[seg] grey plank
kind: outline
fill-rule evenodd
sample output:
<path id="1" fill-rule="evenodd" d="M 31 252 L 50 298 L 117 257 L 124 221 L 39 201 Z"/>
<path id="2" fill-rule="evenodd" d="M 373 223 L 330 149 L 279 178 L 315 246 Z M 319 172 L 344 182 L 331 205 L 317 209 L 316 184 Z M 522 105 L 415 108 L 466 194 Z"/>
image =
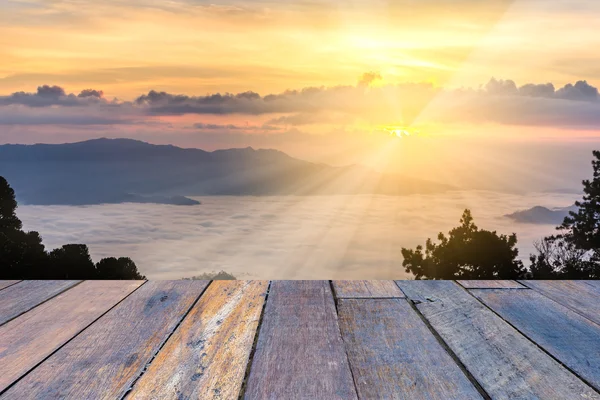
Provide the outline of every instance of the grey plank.
<path id="1" fill-rule="evenodd" d="M 240 393 L 269 281 L 214 281 L 164 346 L 129 394 L 127 399 L 237 399 Z"/>
<path id="2" fill-rule="evenodd" d="M 510 293 L 502 290 L 471 290 L 473 294 L 529 338 L 597 389 L 600 389 L 600 326 L 566 307 L 532 290 L 519 291 Z"/>
<path id="3" fill-rule="evenodd" d="M 522 283 L 549 298 L 579 313 L 592 321 L 600 325 L 600 285 L 597 287 L 588 281 L 539 281 L 529 280 L 527 281 L 522 281 Z"/>
<path id="4" fill-rule="evenodd" d="M 393 280 L 338 280 L 333 282 L 336 298 L 340 299 L 343 298 L 404 298 L 403 294 Z"/>
<path id="5" fill-rule="evenodd" d="M 586 280 L 582 282 L 588 283 L 587 284 L 600 289 L 600 280 Z"/>
<path id="6" fill-rule="evenodd" d="M 62 398 L 85 399 L 117 399 L 122 397 L 128 389 L 196 300 L 208 283 L 207 281 L 150 281 L 146 283 L 75 338 L 68 343 L 10 388 L 1 398 L 6 399 L 37 399 Z"/>
<path id="7" fill-rule="evenodd" d="M 431 325 L 489 395 L 494 399 L 600 399 L 599 394 L 486 307 L 457 284 L 451 281 L 396 281 L 408 298 L 422 301 L 415 305 Z M 528 290 L 510 290 L 510 294 L 525 292 Z"/>
<path id="8" fill-rule="evenodd" d="M 526 287 L 516 281 L 512 280 L 458 280 L 457 282 L 466 288 L 473 289 L 490 289 L 494 288 L 503 289 L 526 289 Z"/>
<path id="9" fill-rule="evenodd" d="M 0 280 L 0 290 L 20 282 L 20 280 Z"/>
<path id="10" fill-rule="evenodd" d="M 0 292 L 0 325 L 26 312 L 47 300 L 74 286 L 81 281 L 69 281 L 55 280 L 51 281 L 37 280 L 29 280 L 27 281 L 22 281 L 14 285 L 8 287 Z"/>
<path id="11" fill-rule="evenodd" d="M 356 399 L 357 397 L 339 329 L 334 302 L 329 283 L 325 281 L 273 281 L 268 298 L 245 393 L 245 399 Z"/>
<path id="12" fill-rule="evenodd" d="M 86 281 L 42 304 L 17 318 L 10 321 L 0 327 L 0 393 L 11 384 L 44 359 L 71 339 L 139 286 L 143 281 Z"/>
<path id="13" fill-rule="evenodd" d="M 395 399 L 420 400 L 480 399 L 483 398 L 452 358 L 441 345 L 418 315 L 404 299 L 343 299 L 338 302 L 339 323 L 348 354 L 359 397 L 366 399 Z"/>

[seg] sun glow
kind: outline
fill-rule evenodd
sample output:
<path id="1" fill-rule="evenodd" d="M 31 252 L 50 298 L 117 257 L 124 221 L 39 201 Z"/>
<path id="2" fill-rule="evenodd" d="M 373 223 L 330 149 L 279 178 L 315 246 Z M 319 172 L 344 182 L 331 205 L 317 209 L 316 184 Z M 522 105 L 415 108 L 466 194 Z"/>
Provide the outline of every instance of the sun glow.
<path id="1" fill-rule="evenodd" d="M 420 131 L 413 128 L 404 127 L 400 126 L 386 126 L 384 127 L 378 127 L 378 130 L 381 130 L 385 132 L 390 136 L 398 138 L 403 138 L 411 136 L 416 136 L 420 134 Z"/>

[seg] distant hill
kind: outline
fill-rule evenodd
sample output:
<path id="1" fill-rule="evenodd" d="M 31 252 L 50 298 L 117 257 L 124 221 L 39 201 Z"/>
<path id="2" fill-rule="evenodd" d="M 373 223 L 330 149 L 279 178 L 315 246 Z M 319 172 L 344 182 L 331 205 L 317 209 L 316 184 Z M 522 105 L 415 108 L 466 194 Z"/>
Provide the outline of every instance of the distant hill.
<path id="1" fill-rule="evenodd" d="M 383 174 L 358 166 L 336 167 L 308 162 L 293 158 L 280 151 L 245 148 L 221 150 L 210 152 L 198 149 L 186 149 L 168 145 L 156 145 L 129 139 L 97 139 L 82 142 L 65 144 L 0 145 L 0 175 L 5 176 L 16 192 L 20 202 L 27 204 L 63 204 L 74 205 L 124 202 L 132 199 L 136 201 L 168 202 L 172 196 L 227 195 L 348 194 L 383 194 L 394 195 L 442 192 L 453 188 L 447 185 L 391 174 Z M 161 196 L 153 200 L 147 196 Z M 179 201 L 186 202 L 178 196 Z"/>
<path id="2" fill-rule="evenodd" d="M 545 207 L 539 206 L 505 215 L 507 217 L 515 221 L 523 223 L 542 224 L 547 224 L 560 225 L 569 213 L 569 211 L 577 211 L 578 208 L 574 205 L 563 208 L 556 208 L 550 209 Z"/>

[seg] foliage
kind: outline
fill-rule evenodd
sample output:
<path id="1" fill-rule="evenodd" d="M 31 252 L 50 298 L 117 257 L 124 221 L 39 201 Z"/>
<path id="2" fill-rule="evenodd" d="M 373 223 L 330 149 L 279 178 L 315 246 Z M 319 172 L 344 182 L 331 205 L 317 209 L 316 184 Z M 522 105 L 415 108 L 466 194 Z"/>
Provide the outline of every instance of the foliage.
<path id="1" fill-rule="evenodd" d="M 453 229 L 446 235 L 439 233 L 438 238 L 439 243 L 434 243 L 431 239 L 427 239 L 424 250 L 420 244 L 415 250 L 402 248 L 403 262 L 406 272 L 412 272 L 417 279 L 513 279 L 522 277 L 526 271 L 521 261 L 517 260 L 518 251 L 516 247 L 517 239 L 515 234 L 509 235 L 499 235 L 494 231 L 481 230 L 474 224 L 471 212 L 467 208 L 464 212 L 460 221 L 461 225 Z"/>
<path id="2" fill-rule="evenodd" d="M 532 276 L 548 279 L 600 279 L 600 151 L 594 151 L 592 163 L 593 171 L 593 179 L 582 181 L 584 188 L 584 195 L 582 200 L 575 203 L 578 208 L 577 212 L 571 211 L 564 221 L 562 225 L 557 228 L 561 233 L 557 235 L 544 238 L 540 245 L 536 249 L 539 254 L 530 256 L 532 263 Z"/>
<path id="3" fill-rule="evenodd" d="M 236 280 L 236 277 L 222 270 L 223 271 L 215 272 L 203 273 L 199 275 L 188 278 L 183 278 L 186 280 Z"/>
<path id="4" fill-rule="evenodd" d="M 91 259 L 88 247 L 83 244 L 67 244 L 48 253 L 42 243 L 42 239 L 38 232 L 26 232 L 22 230 L 22 224 L 16 215 L 17 203 L 13 189 L 4 178 L 0 176 L 0 279 L 146 279 L 138 271 L 134 262 L 128 258 L 106 258 L 95 264 Z"/>
<path id="5" fill-rule="evenodd" d="M 581 279 L 591 277 L 588 270 L 592 266 L 587 259 L 585 250 L 578 249 L 572 244 L 559 237 L 553 236 L 545 238 L 534 245 L 539 254 L 530 256 L 531 264 L 530 278 L 535 279 Z"/>

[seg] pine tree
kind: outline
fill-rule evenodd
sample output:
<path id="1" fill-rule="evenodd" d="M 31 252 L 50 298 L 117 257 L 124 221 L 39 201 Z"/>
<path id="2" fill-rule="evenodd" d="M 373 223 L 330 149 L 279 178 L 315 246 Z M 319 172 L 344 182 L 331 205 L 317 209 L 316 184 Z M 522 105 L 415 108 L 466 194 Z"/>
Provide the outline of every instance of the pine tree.
<path id="1" fill-rule="evenodd" d="M 600 279 L 600 151 L 593 151 L 594 158 L 592 162 L 593 170 L 593 175 L 592 180 L 583 180 L 584 192 L 583 200 L 575 203 L 578 208 L 577 212 L 571 211 L 569 216 L 566 217 L 562 225 L 557 228 L 563 233 L 556 237 L 563 240 L 577 249 L 586 252 L 586 259 L 580 263 L 578 267 L 581 277 Z"/>

